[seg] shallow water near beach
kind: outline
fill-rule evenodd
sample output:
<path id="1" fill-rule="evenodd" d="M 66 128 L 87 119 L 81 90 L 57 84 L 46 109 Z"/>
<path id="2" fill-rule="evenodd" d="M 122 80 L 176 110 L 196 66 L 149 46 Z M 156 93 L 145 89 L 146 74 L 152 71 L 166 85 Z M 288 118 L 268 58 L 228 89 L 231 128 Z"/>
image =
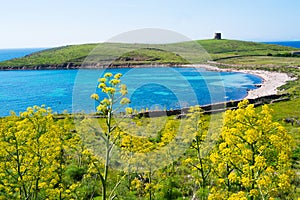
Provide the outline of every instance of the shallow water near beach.
<path id="1" fill-rule="evenodd" d="M 45 104 L 47 107 L 51 107 L 54 112 L 61 113 L 65 110 L 69 112 L 79 112 L 83 111 L 89 113 L 95 111 L 95 105 L 94 101 L 90 99 L 90 95 L 95 92 L 102 93 L 97 88 L 97 79 L 102 76 L 104 72 L 120 73 L 124 74 L 121 80 L 128 88 L 128 98 L 132 99 L 129 106 L 139 110 L 142 109 L 161 110 L 168 109 L 177 109 L 198 104 L 203 105 L 220 102 L 243 99 L 247 94 L 247 90 L 251 89 L 255 89 L 255 84 L 260 84 L 263 80 L 259 77 L 248 74 L 233 72 L 224 72 L 206 71 L 205 69 L 187 68 L 168 68 L 144 68 L 128 69 L 130 68 L 103 70 L 93 70 L 89 69 L 79 70 L 39 70 L 17 71 L 0 71 L 0 116 L 7 116 L 12 109 L 18 114 L 20 111 L 24 111 L 29 106 Z M 101 98 L 105 98 L 102 94 Z"/>

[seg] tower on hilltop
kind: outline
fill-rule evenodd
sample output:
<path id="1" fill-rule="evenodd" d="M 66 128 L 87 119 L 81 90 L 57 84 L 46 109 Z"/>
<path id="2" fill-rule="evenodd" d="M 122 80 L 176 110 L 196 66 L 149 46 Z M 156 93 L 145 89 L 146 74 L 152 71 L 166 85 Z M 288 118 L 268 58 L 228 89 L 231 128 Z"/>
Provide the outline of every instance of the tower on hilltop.
<path id="1" fill-rule="evenodd" d="M 215 33 L 214 39 L 219 40 L 221 40 L 221 33 Z"/>

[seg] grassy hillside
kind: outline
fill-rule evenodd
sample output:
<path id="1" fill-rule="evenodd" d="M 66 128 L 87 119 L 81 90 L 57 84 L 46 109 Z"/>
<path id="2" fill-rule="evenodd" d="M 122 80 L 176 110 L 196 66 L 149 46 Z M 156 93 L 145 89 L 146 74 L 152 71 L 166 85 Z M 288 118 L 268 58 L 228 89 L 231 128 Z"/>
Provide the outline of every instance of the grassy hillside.
<path id="1" fill-rule="evenodd" d="M 266 44 L 262 43 L 252 42 L 233 40 L 199 40 L 198 43 L 204 47 L 210 54 L 213 59 L 224 58 L 231 56 L 241 56 L 258 55 L 277 54 L 281 53 L 283 54 L 287 52 L 295 51 L 297 50 L 296 48 L 286 47 L 283 46 Z"/>
<path id="2" fill-rule="evenodd" d="M 52 65 L 68 63 L 73 62 L 76 64 L 80 64 L 89 53 L 91 51 L 96 47 L 96 44 L 86 44 L 82 45 L 75 45 L 60 47 L 42 51 L 20 58 L 18 58 L 2 62 L 0 62 L 0 66 L 8 67 L 19 66 L 33 66 L 48 65 Z"/>
<path id="3" fill-rule="evenodd" d="M 93 44 L 73 45 L 50 49 L 35 53 L 28 56 L 7 61 L 0 62 L 0 66 L 3 70 L 8 67 L 34 67 L 38 66 L 41 68 L 45 66 L 59 66 L 63 68 L 69 65 L 80 66 L 89 54 L 88 61 L 92 63 L 100 61 L 113 62 L 116 64 L 126 65 L 131 64 L 181 64 L 190 62 L 197 63 L 208 60 L 214 60 L 234 57 L 239 56 L 263 56 L 270 55 L 285 54 L 299 49 L 268 44 L 231 40 L 200 40 L 195 42 L 186 42 L 173 44 L 159 45 L 135 44 L 107 43 Z M 205 49 L 200 49 L 200 45 Z M 97 48 L 92 52 L 91 52 L 96 46 Z"/>

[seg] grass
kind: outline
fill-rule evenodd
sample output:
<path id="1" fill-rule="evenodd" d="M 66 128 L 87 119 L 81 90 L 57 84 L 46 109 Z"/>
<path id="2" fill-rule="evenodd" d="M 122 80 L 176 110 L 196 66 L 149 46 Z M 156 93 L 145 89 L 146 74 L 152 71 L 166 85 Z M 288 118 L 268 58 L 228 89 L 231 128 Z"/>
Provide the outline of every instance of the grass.
<path id="1" fill-rule="evenodd" d="M 206 49 L 214 60 L 230 57 L 238 56 L 253 55 L 258 55 L 260 56 L 270 54 L 270 53 L 274 55 L 277 54 L 282 53 L 282 54 L 293 51 L 297 51 L 297 49 L 295 48 L 287 47 L 276 45 L 266 44 L 262 43 L 252 42 L 233 40 L 199 40 L 198 43 L 205 49 Z"/>
<path id="2" fill-rule="evenodd" d="M 114 61 L 112 61 L 113 64 L 118 65 L 130 64 L 135 65 L 146 64 L 150 64 L 154 62 L 156 63 L 167 64 L 172 64 L 189 63 L 189 62 L 177 54 L 170 52 L 158 49 L 147 48 L 143 48 L 141 49 L 130 51 L 125 53 L 119 57 Z"/>
<path id="3" fill-rule="evenodd" d="M 222 63 L 230 64 L 247 65 L 252 65 L 250 66 L 259 65 L 265 65 L 282 67 L 289 66 L 300 66 L 300 57 L 285 57 L 265 56 L 240 56 L 242 57 L 226 58 L 228 59 L 218 60 Z"/>
<path id="4" fill-rule="evenodd" d="M 49 50 L 45 50 L 20 58 L 13 59 L 8 61 L 1 62 L 1 66 L 37 66 L 44 65 L 59 64 L 71 62 L 78 63 L 78 64 L 82 62 L 82 61 L 96 45 L 94 44 L 86 44 L 84 45 L 68 46 L 50 49 Z"/>

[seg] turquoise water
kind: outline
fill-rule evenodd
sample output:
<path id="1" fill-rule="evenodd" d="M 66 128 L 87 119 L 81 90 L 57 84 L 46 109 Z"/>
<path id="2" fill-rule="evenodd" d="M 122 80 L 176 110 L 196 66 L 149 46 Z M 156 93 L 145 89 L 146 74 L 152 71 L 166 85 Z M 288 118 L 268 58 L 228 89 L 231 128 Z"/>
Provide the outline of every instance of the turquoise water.
<path id="1" fill-rule="evenodd" d="M 227 72 L 213 72 L 202 69 L 188 68 L 139 68 L 137 69 L 113 69 L 108 71 L 115 73 L 120 73 L 124 74 L 122 80 L 128 87 L 129 92 L 128 96 L 131 100 L 130 106 L 137 109 L 175 109 L 198 104 L 202 105 L 219 102 L 242 99 L 246 96 L 248 89 L 254 89 L 256 84 L 262 81 L 259 77 L 243 73 Z M 95 102 L 89 98 L 92 93 L 97 92 L 102 93 L 97 88 L 97 79 L 102 76 L 103 70 L 29 70 L 27 71 L 0 71 L 0 116 L 7 116 L 12 109 L 17 113 L 25 110 L 29 106 L 46 104 L 45 105 L 51 107 L 55 112 L 62 113 L 65 109 L 69 112 L 81 112 L 79 111 L 91 112 L 95 111 Z"/>

